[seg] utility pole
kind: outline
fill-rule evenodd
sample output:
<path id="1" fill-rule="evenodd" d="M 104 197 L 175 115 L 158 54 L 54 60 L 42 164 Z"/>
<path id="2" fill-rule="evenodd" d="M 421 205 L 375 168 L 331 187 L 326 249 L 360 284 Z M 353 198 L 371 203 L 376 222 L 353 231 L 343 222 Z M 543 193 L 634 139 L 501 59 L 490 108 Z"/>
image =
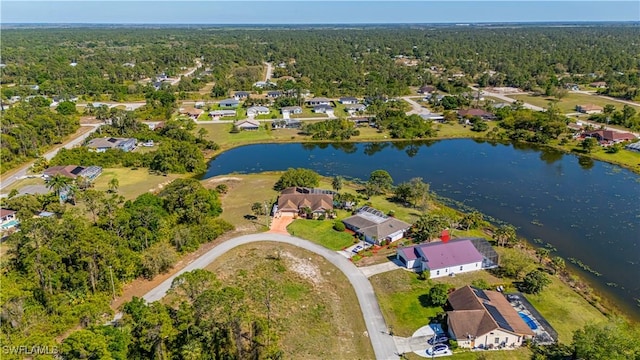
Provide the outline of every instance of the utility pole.
<path id="1" fill-rule="evenodd" d="M 116 299 L 115 288 L 113 276 L 112 266 L 109 266 L 110 274 L 111 283 L 112 287 L 113 300 L 115 300 Z"/>

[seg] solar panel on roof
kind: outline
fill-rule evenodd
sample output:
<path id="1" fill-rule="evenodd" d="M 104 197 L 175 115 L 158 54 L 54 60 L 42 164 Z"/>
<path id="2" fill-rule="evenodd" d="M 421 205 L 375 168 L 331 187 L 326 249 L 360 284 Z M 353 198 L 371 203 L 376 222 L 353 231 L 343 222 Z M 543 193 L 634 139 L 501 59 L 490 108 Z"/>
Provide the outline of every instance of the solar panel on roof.
<path id="1" fill-rule="evenodd" d="M 84 170 L 84 169 L 85 168 L 77 166 L 79 167 L 74 168 L 71 172 L 72 174 L 77 175 Z"/>
<path id="2" fill-rule="evenodd" d="M 498 325 L 500 327 L 506 330 L 511 331 L 513 332 L 514 330 L 498 310 L 495 306 L 484 303 L 484 306 Z"/>
<path id="3" fill-rule="evenodd" d="M 474 293 L 475 291 L 476 296 L 485 300 L 490 301 L 490 300 L 484 291 L 480 289 L 477 289 L 473 288 Z"/>

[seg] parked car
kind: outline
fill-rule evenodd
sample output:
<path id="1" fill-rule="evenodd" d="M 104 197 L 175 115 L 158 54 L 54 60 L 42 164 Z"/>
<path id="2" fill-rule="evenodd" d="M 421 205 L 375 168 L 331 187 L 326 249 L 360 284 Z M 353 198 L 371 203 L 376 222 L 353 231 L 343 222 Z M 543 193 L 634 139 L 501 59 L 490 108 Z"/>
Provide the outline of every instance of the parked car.
<path id="1" fill-rule="evenodd" d="M 437 335 L 428 340 L 428 344 L 431 345 L 439 344 L 440 343 L 444 343 L 448 341 L 450 339 L 446 336 L 442 335 Z"/>
<path id="2" fill-rule="evenodd" d="M 442 344 L 438 344 L 426 350 L 426 354 L 429 356 L 440 355 L 445 354 L 449 352 L 449 347 L 446 345 Z"/>
<path id="3" fill-rule="evenodd" d="M 154 145 L 154 141 L 152 140 L 150 140 L 142 144 L 143 146 L 148 147 L 153 147 Z"/>
<path id="4" fill-rule="evenodd" d="M 363 247 L 360 245 L 357 246 L 353 249 L 352 250 L 353 253 L 357 253 L 361 251 L 362 249 L 363 251 Z"/>

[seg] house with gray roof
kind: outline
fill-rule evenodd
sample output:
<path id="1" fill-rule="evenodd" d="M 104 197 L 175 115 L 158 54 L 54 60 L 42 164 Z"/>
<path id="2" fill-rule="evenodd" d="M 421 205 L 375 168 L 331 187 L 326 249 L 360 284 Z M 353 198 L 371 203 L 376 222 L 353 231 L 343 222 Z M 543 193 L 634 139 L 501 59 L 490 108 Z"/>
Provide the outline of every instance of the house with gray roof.
<path id="1" fill-rule="evenodd" d="M 209 112 L 209 115 L 212 119 L 220 117 L 231 116 L 236 116 L 236 110 L 215 110 Z"/>
<path id="2" fill-rule="evenodd" d="M 305 101 L 305 102 L 308 106 L 312 106 L 325 105 L 329 106 L 331 102 L 331 100 L 327 98 L 320 97 L 318 98 L 312 98 L 308 100 Z"/>
<path id="3" fill-rule="evenodd" d="M 264 106 L 252 106 L 247 109 L 247 116 L 266 115 L 268 115 L 270 112 L 269 108 Z"/>
<path id="4" fill-rule="evenodd" d="M 357 112 L 364 111 L 366 110 L 366 106 L 363 104 L 359 104 L 355 103 L 357 104 L 349 104 L 345 105 L 345 111 L 351 115 L 352 115 Z"/>
<path id="5" fill-rule="evenodd" d="M 222 108 L 234 108 L 238 107 L 239 103 L 239 101 L 235 99 L 231 98 L 232 99 L 227 99 L 220 101 L 219 106 Z"/>
<path id="6" fill-rule="evenodd" d="M 128 152 L 136 148 L 137 140 L 134 138 L 122 138 L 106 137 L 104 138 L 95 138 L 89 141 L 86 146 L 92 150 L 98 152 L 104 152 L 110 149 L 118 149 L 123 151 Z"/>
<path id="7" fill-rule="evenodd" d="M 313 107 L 313 112 L 318 113 L 325 113 L 332 112 L 335 110 L 329 105 L 317 105 Z"/>
<path id="8" fill-rule="evenodd" d="M 346 105 L 352 104 L 356 104 L 358 103 L 358 99 L 354 97 L 343 97 L 339 98 L 339 100 L 340 103 Z"/>
<path id="9" fill-rule="evenodd" d="M 281 108 L 281 112 L 284 116 L 285 113 L 292 114 L 302 114 L 303 110 L 300 106 L 289 106 L 285 107 L 283 107 Z"/>
<path id="10" fill-rule="evenodd" d="M 243 130 L 254 131 L 259 129 L 260 125 L 260 123 L 256 120 L 246 119 L 248 120 L 242 120 L 235 123 L 234 124 L 239 130 Z"/>
<path id="11" fill-rule="evenodd" d="M 406 232 L 410 229 L 411 225 L 395 218 L 388 216 L 376 209 L 365 206 L 356 211 L 355 215 L 342 220 L 346 228 L 351 230 L 363 237 L 365 241 L 374 244 L 379 245 L 396 241 L 403 238 Z"/>
<path id="12" fill-rule="evenodd" d="M 250 97 L 250 93 L 245 91 L 239 91 L 234 93 L 234 99 L 237 100 L 244 100 Z"/>

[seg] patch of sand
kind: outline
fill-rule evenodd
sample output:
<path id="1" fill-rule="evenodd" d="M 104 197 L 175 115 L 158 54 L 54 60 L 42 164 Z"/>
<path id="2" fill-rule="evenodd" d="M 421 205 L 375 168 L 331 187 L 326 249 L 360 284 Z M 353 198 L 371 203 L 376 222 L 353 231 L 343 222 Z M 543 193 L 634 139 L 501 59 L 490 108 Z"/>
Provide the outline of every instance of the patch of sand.
<path id="1" fill-rule="evenodd" d="M 304 259 L 296 257 L 289 252 L 285 252 L 280 255 L 286 258 L 289 264 L 289 268 L 304 278 L 309 280 L 317 285 L 324 281 L 322 274 L 318 266 L 312 262 L 312 259 Z"/>

